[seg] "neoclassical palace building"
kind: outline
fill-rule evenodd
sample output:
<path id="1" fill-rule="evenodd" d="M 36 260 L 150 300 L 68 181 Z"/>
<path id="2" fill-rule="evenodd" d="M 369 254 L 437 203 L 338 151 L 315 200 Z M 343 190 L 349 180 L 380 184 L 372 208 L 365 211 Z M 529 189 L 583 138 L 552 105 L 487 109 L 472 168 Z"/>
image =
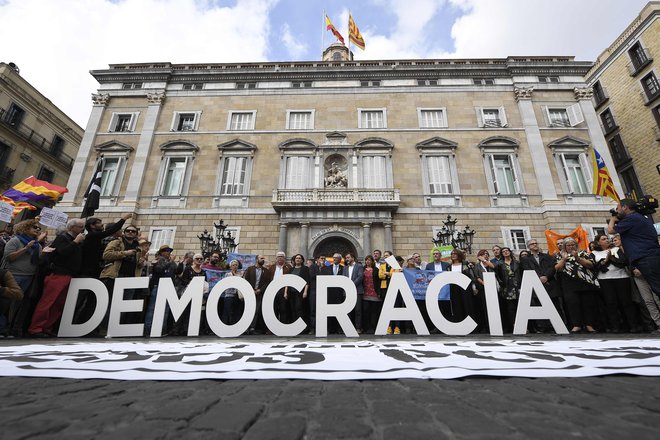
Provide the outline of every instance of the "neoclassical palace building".
<path id="1" fill-rule="evenodd" d="M 224 64 L 178 64 L 164 63 L 118 64 L 90 72 L 100 85 L 68 185 L 69 190 L 59 207 L 72 215 L 81 213 L 84 193 L 99 160 L 104 159 L 101 207 L 96 214 L 109 221 L 131 210 L 143 234 L 151 236 L 153 249 L 167 242 L 179 254 L 200 249 L 197 236 L 222 218 L 236 234 L 240 253 L 264 253 L 270 260 L 278 250 L 312 256 L 351 250 L 361 257 L 375 248 L 393 250 L 396 254 L 428 253 L 434 237 L 449 214 L 458 219 L 458 229 L 468 225 L 476 231 L 473 250 L 502 243 L 521 250 L 528 238 L 542 238 L 546 228 L 565 233 L 581 225 L 591 234 L 602 229 L 612 202 L 590 194 L 592 181 L 590 149 L 596 148 L 610 167 L 614 168 L 584 76 L 593 65 L 566 57 L 511 57 L 503 59 L 438 59 L 355 61 L 347 48 L 336 43 L 326 49 L 321 61 Z M 622 188 L 614 172 L 614 184 L 620 193 Z"/>

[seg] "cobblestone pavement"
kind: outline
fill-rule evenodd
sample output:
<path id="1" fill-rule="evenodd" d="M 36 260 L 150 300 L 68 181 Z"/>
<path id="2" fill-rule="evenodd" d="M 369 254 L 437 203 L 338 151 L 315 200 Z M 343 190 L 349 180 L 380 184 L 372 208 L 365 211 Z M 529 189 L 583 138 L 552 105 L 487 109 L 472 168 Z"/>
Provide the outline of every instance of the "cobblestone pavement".
<path id="1" fill-rule="evenodd" d="M 0 416 L 3 421 L 2 439 L 152 439 L 171 438 L 184 439 L 211 438 L 234 439 L 317 439 L 353 438 L 406 440 L 411 439 L 549 439 L 568 438 L 591 439 L 657 439 L 660 422 L 660 377 L 608 376 L 572 379 L 472 378 L 457 380 L 389 380 L 324 382 L 300 380 L 160 381 L 127 381 L 0 377 Z"/>

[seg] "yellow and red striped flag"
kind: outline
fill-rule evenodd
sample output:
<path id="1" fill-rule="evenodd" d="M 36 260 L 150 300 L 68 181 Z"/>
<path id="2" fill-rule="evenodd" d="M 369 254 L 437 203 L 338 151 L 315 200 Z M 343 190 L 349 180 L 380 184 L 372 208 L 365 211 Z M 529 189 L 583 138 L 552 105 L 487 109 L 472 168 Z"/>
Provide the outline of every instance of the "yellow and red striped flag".
<path id="1" fill-rule="evenodd" d="M 603 159 L 594 147 L 592 151 L 593 177 L 593 186 L 592 193 L 595 195 L 608 196 L 617 202 L 619 202 L 620 198 L 614 186 L 611 176 Z"/>
<path id="2" fill-rule="evenodd" d="M 330 30 L 341 43 L 345 45 L 345 42 L 343 37 L 338 31 L 332 23 L 327 15 L 325 15 L 326 25 L 326 30 Z"/>
<path id="3" fill-rule="evenodd" d="M 365 43 L 363 38 L 360 33 L 358 28 L 353 20 L 351 15 L 349 13 L 349 40 L 355 44 L 358 47 L 363 50 L 365 50 Z"/>
<path id="4" fill-rule="evenodd" d="M 22 210 L 26 209 L 31 210 L 37 210 L 37 208 L 29 203 L 22 201 L 16 201 L 8 197 L 4 196 L 0 196 L 0 201 L 1 201 L 10 205 L 13 206 L 13 212 L 12 216 L 14 217 L 19 214 Z"/>

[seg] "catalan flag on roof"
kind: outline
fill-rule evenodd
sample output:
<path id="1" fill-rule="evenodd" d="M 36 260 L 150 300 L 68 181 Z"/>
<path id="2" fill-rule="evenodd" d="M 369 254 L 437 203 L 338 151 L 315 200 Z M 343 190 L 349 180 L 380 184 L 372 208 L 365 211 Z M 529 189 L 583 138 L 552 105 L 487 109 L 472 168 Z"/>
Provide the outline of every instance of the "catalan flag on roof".
<path id="1" fill-rule="evenodd" d="M 617 202 L 619 202 L 620 198 L 614 186 L 611 176 L 603 159 L 596 149 L 592 149 L 593 178 L 593 187 L 592 191 L 594 195 L 608 196 Z"/>
<path id="2" fill-rule="evenodd" d="M 351 14 L 349 14 L 349 40 L 352 42 L 358 47 L 363 50 L 365 50 L 365 44 L 364 40 L 359 31 L 359 30 L 354 21 Z"/>
<path id="3" fill-rule="evenodd" d="M 3 196 L 18 202 L 19 201 L 25 201 L 29 202 L 40 201 L 51 201 L 56 202 L 62 194 L 68 192 L 68 188 L 57 186 L 45 181 L 39 180 L 33 176 L 31 176 L 18 183 L 4 193 Z"/>

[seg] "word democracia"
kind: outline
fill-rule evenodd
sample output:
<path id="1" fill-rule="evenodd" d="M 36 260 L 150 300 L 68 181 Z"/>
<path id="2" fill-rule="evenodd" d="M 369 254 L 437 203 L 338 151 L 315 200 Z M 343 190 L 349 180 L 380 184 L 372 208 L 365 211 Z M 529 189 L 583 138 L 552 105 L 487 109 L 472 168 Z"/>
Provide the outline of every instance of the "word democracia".
<path id="1" fill-rule="evenodd" d="M 107 335 L 111 337 L 143 336 L 144 324 L 120 324 L 122 313 L 143 311 L 143 300 L 124 300 L 124 291 L 130 289 L 144 289 L 148 287 L 148 277 L 116 278 L 111 305 L 107 289 L 101 281 L 91 278 L 72 279 L 58 333 L 58 337 L 81 337 L 93 331 L 102 321 L 110 305 Z M 219 281 L 209 293 L 205 312 L 209 327 L 219 338 L 238 337 L 247 331 L 254 317 L 257 302 L 253 288 L 246 280 L 238 277 L 228 277 Z M 357 289 L 348 277 L 323 275 L 317 277 L 316 298 L 316 337 L 327 337 L 327 318 L 334 317 L 347 337 L 359 336 L 349 316 L 357 301 Z M 196 276 L 179 297 L 171 279 L 160 279 L 150 337 L 160 337 L 168 308 L 176 322 L 190 305 L 187 336 L 199 336 L 203 299 L 204 278 Z M 523 275 L 513 334 L 518 335 L 526 334 L 528 320 L 548 319 L 558 334 L 569 333 L 535 271 L 528 270 Z M 374 335 L 385 335 L 390 321 L 411 321 L 418 335 L 430 334 L 403 273 L 393 273 Z M 444 286 L 452 284 L 466 290 L 472 281 L 466 275 L 456 272 L 441 272 L 433 278 L 426 291 L 425 302 L 431 322 L 443 333 L 449 335 L 468 335 L 478 326 L 470 316 L 459 322 L 450 322 L 441 313 L 438 304 L 439 293 Z M 290 324 L 281 323 L 275 315 L 273 304 L 277 292 L 287 286 L 302 291 L 306 283 L 301 277 L 287 273 L 270 283 L 263 296 L 262 312 L 265 325 L 276 336 L 289 337 L 299 335 L 307 327 L 301 318 Z M 496 279 L 494 273 L 484 273 L 485 295 L 490 332 L 494 337 L 503 335 L 499 306 Z M 245 307 L 242 317 L 233 325 L 224 324 L 218 315 L 218 302 L 226 289 L 236 289 L 243 295 Z M 87 322 L 74 324 L 72 320 L 80 291 L 91 291 L 96 297 L 96 310 Z M 329 288 L 339 288 L 345 291 L 344 301 L 339 304 L 327 304 L 327 293 Z M 397 293 L 403 297 L 403 307 L 394 307 Z M 532 292 L 539 299 L 540 306 L 531 306 Z"/>

